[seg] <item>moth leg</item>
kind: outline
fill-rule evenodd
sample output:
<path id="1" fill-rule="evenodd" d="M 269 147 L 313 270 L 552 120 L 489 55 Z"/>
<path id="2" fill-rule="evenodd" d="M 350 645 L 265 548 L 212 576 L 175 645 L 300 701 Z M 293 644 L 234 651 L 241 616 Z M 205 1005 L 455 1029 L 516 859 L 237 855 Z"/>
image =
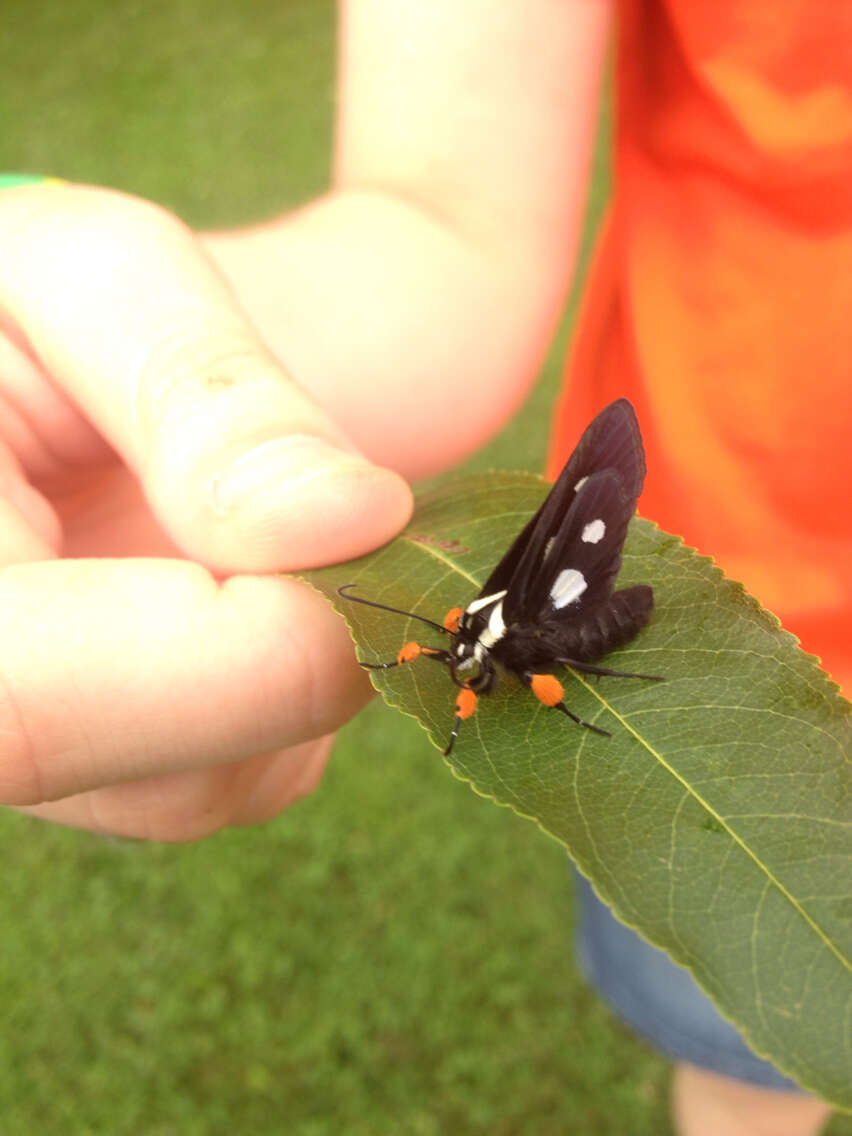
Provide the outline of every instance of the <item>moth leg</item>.
<path id="1" fill-rule="evenodd" d="M 443 663 L 449 663 L 450 657 L 448 651 L 421 646 L 415 642 L 409 642 L 401 648 L 395 660 L 382 663 L 370 663 L 359 661 L 359 665 L 365 669 L 389 669 L 415 660 L 420 657 L 430 658 Z"/>
<path id="2" fill-rule="evenodd" d="M 628 672 L 623 672 L 601 667 L 567 658 L 558 658 L 558 662 L 579 672 L 598 676 L 605 676 L 643 679 L 650 681 L 665 681 L 665 677 Z"/>
<path id="3" fill-rule="evenodd" d="M 611 737 L 609 732 L 584 720 L 567 708 L 563 700 L 564 688 L 555 676 L 547 674 L 536 674 L 528 671 L 523 677 L 535 696 L 547 707 L 559 710 L 571 719 L 578 725 L 603 736 Z"/>
<path id="4" fill-rule="evenodd" d="M 477 694 L 466 685 L 459 689 L 455 706 L 456 714 L 453 727 L 448 744 L 443 752 L 443 756 L 449 756 L 457 739 L 461 722 L 470 717 L 475 711 L 477 703 Z"/>
<path id="5" fill-rule="evenodd" d="M 452 634 L 459 630 L 460 619 L 463 613 L 463 608 L 457 607 L 449 610 L 443 621 L 443 627 Z"/>

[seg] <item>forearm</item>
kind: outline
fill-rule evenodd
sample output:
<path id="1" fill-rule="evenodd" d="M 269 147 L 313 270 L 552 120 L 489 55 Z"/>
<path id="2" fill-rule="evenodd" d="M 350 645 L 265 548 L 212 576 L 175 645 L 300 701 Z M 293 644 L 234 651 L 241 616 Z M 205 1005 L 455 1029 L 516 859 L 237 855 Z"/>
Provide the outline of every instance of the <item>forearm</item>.
<path id="1" fill-rule="evenodd" d="M 276 354 L 370 456 L 415 478 L 452 464 L 487 438 L 512 412 L 535 374 L 559 310 L 565 280 L 551 280 L 549 296 L 540 296 L 541 285 L 462 239 L 450 229 L 400 201 L 377 194 L 346 192 L 333 194 L 286 221 L 256 231 L 207 237 L 209 248 L 235 286 L 245 307 Z"/>
<path id="2" fill-rule="evenodd" d="M 372 458 L 415 478 L 446 467 L 483 443 L 515 410 L 540 366 L 570 280 L 579 236 L 608 24 L 605 0 L 510 2 L 496 11 L 489 2 L 472 0 L 457 21 L 455 1 L 401 7 L 386 0 L 352 0 L 346 8 L 334 191 L 305 210 L 249 232 L 208 236 L 208 247 L 231 280 L 249 313 L 279 357 Z M 393 47 L 376 42 L 392 33 Z"/>

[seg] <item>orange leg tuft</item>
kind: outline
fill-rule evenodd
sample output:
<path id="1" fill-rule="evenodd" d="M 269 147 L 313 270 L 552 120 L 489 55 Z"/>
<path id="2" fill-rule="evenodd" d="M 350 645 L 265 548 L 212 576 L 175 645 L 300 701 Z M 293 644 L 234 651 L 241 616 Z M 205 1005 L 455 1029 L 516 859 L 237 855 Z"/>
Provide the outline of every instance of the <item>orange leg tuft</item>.
<path id="1" fill-rule="evenodd" d="M 475 711 L 477 703 L 477 694 L 466 685 L 459 690 L 455 705 L 456 715 L 453 729 L 447 746 L 443 752 L 447 757 L 451 752 L 459 732 L 460 725 L 462 721 L 472 716 Z"/>
<path id="2" fill-rule="evenodd" d="M 402 664 L 414 661 L 420 656 L 422 648 L 415 642 L 409 642 L 404 645 L 397 654 L 397 663 Z"/>
<path id="3" fill-rule="evenodd" d="M 455 708 L 458 718 L 464 720 L 472 716 L 476 709 L 477 701 L 477 696 L 475 692 L 468 687 L 464 687 L 459 690 Z"/>
<path id="4" fill-rule="evenodd" d="M 453 634 L 458 630 L 460 618 L 463 613 L 463 608 L 456 607 L 450 610 L 446 615 L 443 621 L 443 626 Z"/>
<path id="5" fill-rule="evenodd" d="M 530 682 L 531 689 L 537 698 L 547 707 L 556 707 L 562 700 L 564 692 L 563 686 L 554 676 L 547 674 L 532 674 Z"/>

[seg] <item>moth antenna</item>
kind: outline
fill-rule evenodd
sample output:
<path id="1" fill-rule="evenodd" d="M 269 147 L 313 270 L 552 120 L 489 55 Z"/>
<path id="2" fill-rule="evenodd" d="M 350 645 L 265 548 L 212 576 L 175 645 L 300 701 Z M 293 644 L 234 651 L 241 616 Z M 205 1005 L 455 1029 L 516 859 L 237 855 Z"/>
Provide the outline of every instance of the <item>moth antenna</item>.
<path id="1" fill-rule="evenodd" d="M 445 634 L 450 634 L 449 629 L 443 625 L 415 613 L 352 595 L 345 591 L 358 585 L 352 584 L 338 586 L 337 593 L 341 597 L 351 601 L 415 619 Z"/>

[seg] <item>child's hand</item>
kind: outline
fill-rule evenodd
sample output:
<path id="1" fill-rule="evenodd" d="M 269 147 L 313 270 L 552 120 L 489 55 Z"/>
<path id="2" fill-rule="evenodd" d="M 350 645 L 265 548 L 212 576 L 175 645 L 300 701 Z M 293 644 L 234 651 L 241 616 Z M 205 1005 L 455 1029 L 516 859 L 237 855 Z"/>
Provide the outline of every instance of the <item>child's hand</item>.
<path id="1" fill-rule="evenodd" d="M 409 489 L 395 473 L 370 465 L 264 349 L 188 229 L 155 207 L 108 192 L 57 186 L 7 190 L 0 198 L 0 640 L 0 801 L 57 821 L 108 832 L 167 840 L 192 839 L 225 825 L 266 819 L 316 783 L 329 748 L 329 735 L 365 702 L 369 692 L 342 624 L 319 596 L 292 580 L 258 574 L 340 561 L 375 548 L 399 531 L 410 513 Z"/>

